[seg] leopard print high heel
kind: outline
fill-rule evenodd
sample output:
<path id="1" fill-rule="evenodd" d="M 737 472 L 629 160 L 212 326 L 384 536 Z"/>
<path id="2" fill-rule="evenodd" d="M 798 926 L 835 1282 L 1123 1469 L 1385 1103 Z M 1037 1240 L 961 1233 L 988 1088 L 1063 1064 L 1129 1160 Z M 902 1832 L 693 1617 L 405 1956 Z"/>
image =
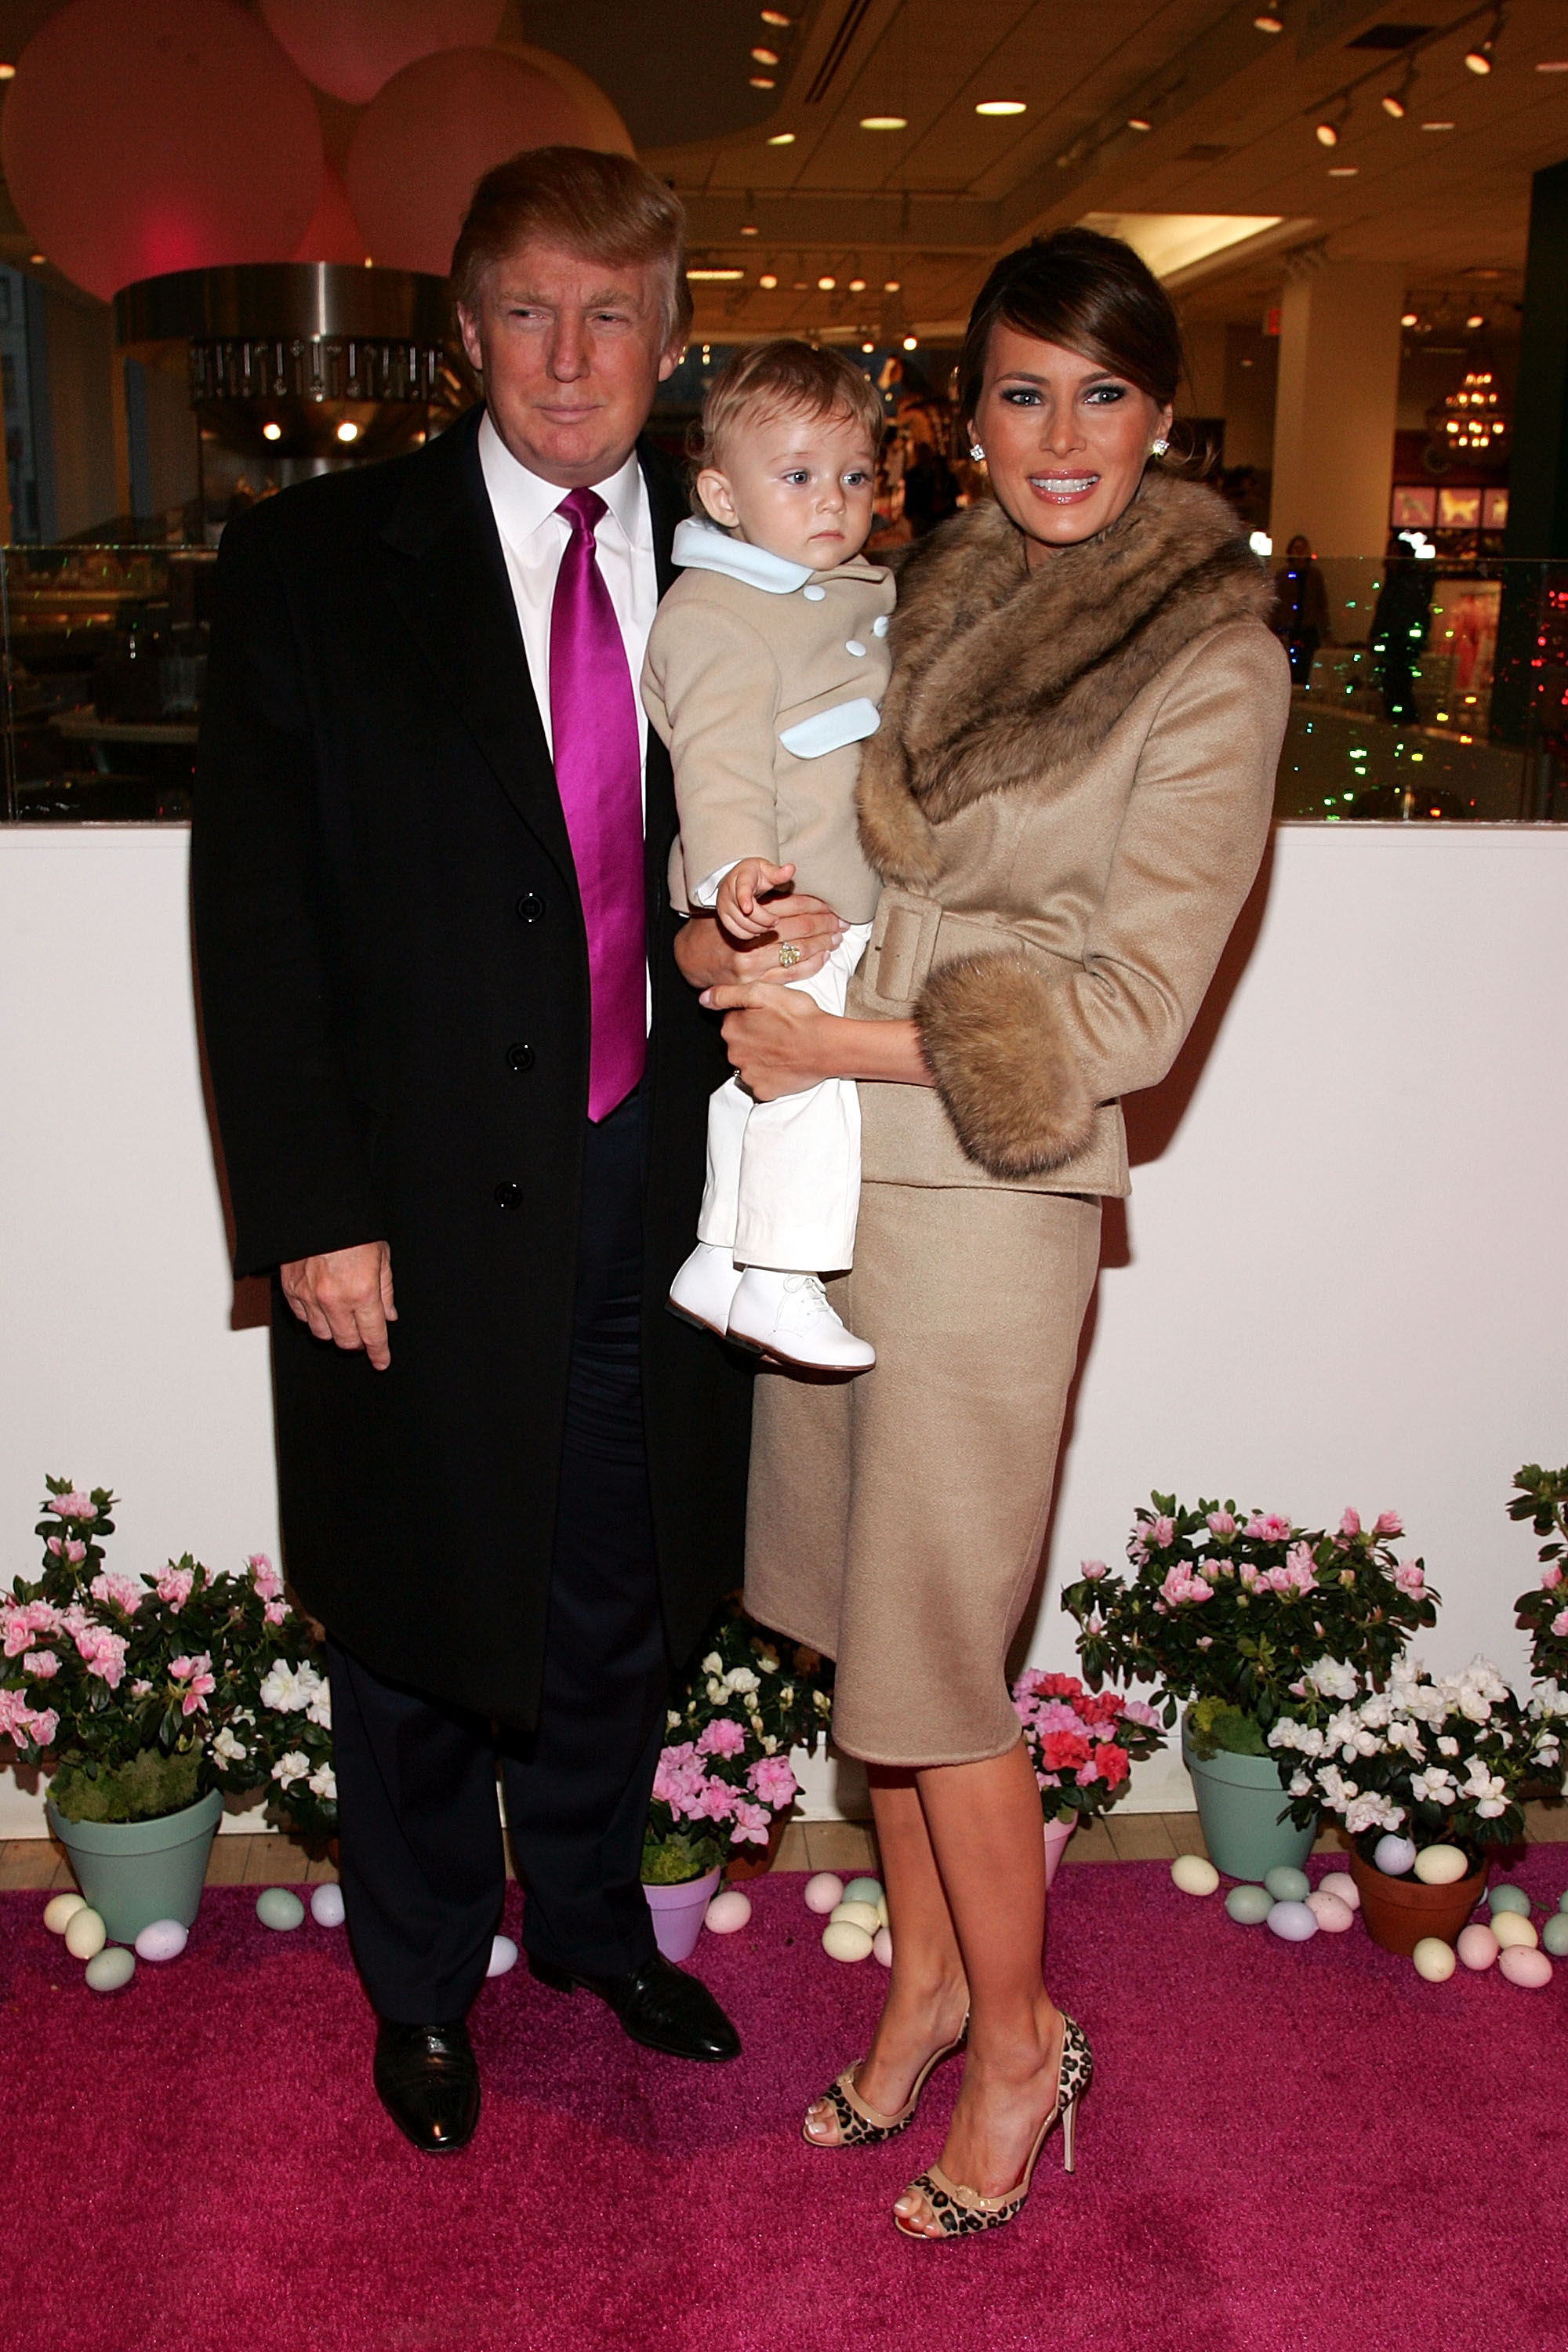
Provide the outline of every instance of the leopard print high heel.
<path id="1" fill-rule="evenodd" d="M 856 2084 L 861 2061 L 846 2069 L 809 2108 L 801 2133 L 808 2147 L 827 2150 L 879 2145 L 900 2134 L 912 2121 L 927 2082 L 938 2065 L 963 2047 L 969 2024 L 967 2013 L 957 2039 L 935 2051 L 927 2060 L 915 2079 L 909 2100 L 899 2112 L 889 2116 L 872 2108 L 860 2097 Z M 825 2104 L 829 2107 L 840 2131 L 837 2140 L 827 2143 L 813 2137 L 805 2126 L 816 2108 Z"/>
<path id="2" fill-rule="evenodd" d="M 906 2194 L 919 2191 L 939 2226 L 936 2234 L 910 2225 L 895 2209 L 894 2224 L 907 2238 L 940 2242 L 998 2227 L 1016 2217 L 1026 2200 L 1036 2164 L 1047 2136 L 1059 2119 L 1062 2127 L 1064 2169 L 1070 2174 L 1074 2168 L 1074 2137 L 1078 2105 L 1092 2077 L 1092 2053 L 1086 2035 L 1073 2019 L 1064 2017 L 1065 2033 L 1056 2103 L 1038 2131 L 1023 2174 L 1014 2189 L 990 2198 L 952 2180 L 938 2162 L 910 2183 Z"/>

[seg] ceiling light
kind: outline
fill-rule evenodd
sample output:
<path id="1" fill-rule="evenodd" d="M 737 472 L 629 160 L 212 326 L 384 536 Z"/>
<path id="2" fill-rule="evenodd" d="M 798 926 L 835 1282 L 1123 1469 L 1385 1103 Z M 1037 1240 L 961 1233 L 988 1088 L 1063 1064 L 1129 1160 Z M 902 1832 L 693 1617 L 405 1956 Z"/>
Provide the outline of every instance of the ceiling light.
<path id="1" fill-rule="evenodd" d="M 867 290 L 867 281 L 861 278 L 856 278 L 848 281 L 849 291 L 861 292 Z"/>
<path id="2" fill-rule="evenodd" d="M 275 442 L 282 438 L 282 427 L 275 421 L 269 421 L 262 426 L 263 437 L 271 442 Z"/>
<path id="3" fill-rule="evenodd" d="M 1315 135 L 1320 143 L 1331 149 L 1337 146 L 1340 135 L 1338 128 L 1328 121 L 1319 121 L 1315 128 Z"/>
<path id="4" fill-rule="evenodd" d="M 901 281 L 895 279 L 884 281 L 883 291 L 889 293 L 895 293 L 900 290 Z"/>
<path id="5" fill-rule="evenodd" d="M 1407 112 L 1411 93 L 1416 72 L 1415 59 L 1412 57 L 1407 61 L 1402 77 L 1395 88 L 1383 96 L 1380 102 L 1384 111 L 1394 120 L 1403 120 Z"/>
<path id="6" fill-rule="evenodd" d="M 1383 110 L 1394 120 L 1403 120 L 1406 111 L 1403 97 L 1394 91 L 1384 95 L 1380 101 Z"/>
<path id="7" fill-rule="evenodd" d="M 1400 324 L 1405 328 L 1415 328 L 1418 323 L 1418 314 L 1414 311 L 1408 311 L 1401 315 Z"/>
<path id="8" fill-rule="evenodd" d="M 1359 175 L 1359 166 L 1338 166 L 1329 168 L 1327 175 L 1331 177 L 1344 178 Z"/>
<path id="9" fill-rule="evenodd" d="M 809 291 L 807 281 L 801 280 L 793 282 L 792 290 L 798 291 Z"/>
<path id="10" fill-rule="evenodd" d="M 777 10 L 764 7 L 760 12 L 762 21 L 770 26 L 782 29 L 788 29 L 794 21 L 785 14 Z"/>
<path id="11" fill-rule="evenodd" d="M 1127 117 L 1126 128 L 1138 132 L 1149 132 L 1152 127 L 1152 121 L 1148 118 L 1141 116 Z"/>
<path id="12" fill-rule="evenodd" d="M 742 237 L 753 237 L 760 235 L 760 229 L 756 225 L 748 223 L 742 226 L 740 233 Z"/>
<path id="13" fill-rule="evenodd" d="M 764 67 L 776 67 L 780 62 L 780 58 L 777 52 L 766 47 L 758 46 L 752 48 L 750 54 L 752 60 Z"/>
<path id="14" fill-rule="evenodd" d="M 1421 123 L 1422 131 L 1437 132 L 1452 131 L 1456 126 L 1454 121 L 1427 121 Z"/>
<path id="15" fill-rule="evenodd" d="M 1284 31 L 1283 18 L 1272 9 L 1267 9 L 1253 16 L 1254 28 L 1266 35 L 1279 35 Z"/>
<path id="16" fill-rule="evenodd" d="M 1492 59 L 1490 54 L 1490 43 L 1489 39 L 1466 53 L 1463 61 L 1468 69 L 1477 76 L 1489 76 L 1492 69 Z"/>
<path id="17" fill-rule="evenodd" d="M 1486 323 L 1485 315 L 1478 312 L 1468 316 L 1466 322 L 1467 328 L 1472 331 L 1483 328 Z"/>
<path id="18" fill-rule="evenodd" d="M 1331 149 L 1337 146 L 1352 114 L 1352 98 L 1348 89 L 1340 92 L 1314 123 L 1315 137 L 1321 145 Z"/>
<path id="19" fill-rule="evenodd" d="M 874 351 L 874 343 L 869 341 L 863 341 L 860 346 L 863 354 L 871 354 Z"/>
<path id="20" fill-rule="evenodd" d="M 15 77 L 16 70 L 16 64 L 9 62 L 0 62 L 0 81 L 9 80 Z"/>
<path id="21" fill-rule="evenodd" d="M 357 423 L 346 419 L 336 426 L 336 438 L 342 444 L 352 444 L 359 436 L 360 428 Z"/>
<path id="22" fill-rule="evenodd" d="M 760 89 L 771 89 L 776 87 L 775 77 L 759 74 L 749 77 L 750 87 Z"/>
<path id="23" fill-rule="evenodd" d="M 836 289 L 837 280 L 835 277 L 830 275 L 820 276 L 816 282 L 818 290 L 832 291 Z"/>
<path id="24" fill-rule="evenodd" d="M 977 102 L 973 110 L 979 116 L 992 118 L 1015 117 L 1026 111 L 1026 103 L 1019 100 L 1000 100 Z"/>
<path id="25" fill-rule="evenodd" d="M 1538 73 L 1552 74 L 1568 72 L 1568 59 L 1552 61 L 1552 60 L 1537 62 L 1535 69 Z M 0 68 L 0 76 L 4 73 L 5 68 Z"/>
<path id="26" fill-rule="evenodd" d="M 744 271 L 739 267 L 693 267 L 687 269 L 686 276 L 689 280 L 701 282 L 734 282 L 743 278 Z"/>
<path id="27" fill-rule="evenodd" d="M 766 142 L 769 146 L 780 147 L 795 143 L 796 136 L 794 132 L 786 131 L 771 135 Z"/>
<path id="28" fill-rule="evenodd" d="M 912 352 L 918 348 L 918 338 L 912 334 L 905 336 L 902 340 L 902 348 L 907 352 Z"/>
<path id="29" fill-rule="evenodd" d="M 761 289 L 773 291 L 777 286 L 779 281 L 775 273 L 770 271 L 760 275 L 758 282 Z"/>
<path id="30" fill-rule="evenodd" d="M 875 131 L 898 131 L 907 127 L 907 118 L 891 114 L 868 116 L 860 119 L 858 126 L 864 130 Z"/>

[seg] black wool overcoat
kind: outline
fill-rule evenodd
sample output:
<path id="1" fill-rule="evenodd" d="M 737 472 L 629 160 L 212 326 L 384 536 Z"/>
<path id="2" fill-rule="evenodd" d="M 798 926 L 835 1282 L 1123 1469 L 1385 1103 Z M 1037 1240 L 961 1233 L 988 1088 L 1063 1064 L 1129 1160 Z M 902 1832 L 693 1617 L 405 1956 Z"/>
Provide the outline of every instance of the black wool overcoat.
<path id="1" fill-rule="evenodd" d="M 283 1538 L 290 1581 L 338 1639 L 379 1674 L 527 1728 L 536 1711 L 571 1332 L 590 1045 L 586 945 L 570 845 L 478 455 L 476 410 L 415 456 L 300 484 L 233 520 L 223 538 L 195 788 L 192 884 L 201 1009 L 243 1275 L 376 1238 L 389 1242 L 397 1308 L 388 1371 L 311 1338 L 274 1289 L 272 1340 Z M 667 1628 L 675 1658 L 687 1654 L 718 1595 L 740 1581 L 751 1391 L 744 1362 L 666 1310 L 668 1282 L 696 1236 L 709 1094 L 729 1073 L 718 1027 L 677 971 L 665 873 L 677 821 L 668 753 L 648 732 L 645 874 L 653 1003 L 642 1350 L 651 1496 Z M 672 467 L 643 449 L 662 592 L 683 501 Z"/>

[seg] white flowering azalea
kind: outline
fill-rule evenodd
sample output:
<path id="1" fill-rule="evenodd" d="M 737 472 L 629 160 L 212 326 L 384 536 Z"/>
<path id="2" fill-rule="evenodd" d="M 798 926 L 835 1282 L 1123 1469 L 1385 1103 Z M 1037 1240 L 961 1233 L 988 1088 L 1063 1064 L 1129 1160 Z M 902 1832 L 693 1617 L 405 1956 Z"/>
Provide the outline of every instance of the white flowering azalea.
<path id="1" fill-rule="evenodd" d="M 1323 1752 L 1326 1744 L 1324 1733 L 1317 1727 L 1292 1717 L 1279 1717 L 1270 1728 L 1268 1737 L 1270 1747 L 1292 1748 L 1315 1759 Z"/>
<path id="2" fill-rule="evenodd" d="M 334 1770 L 331 1763 L 322 1763 L 310 1775 L 308 1785 L 311 1793 L 323 1801 L 336 1802 L 337 1791 Z"/>
<path id="3" fill-rule="evenodd" d="M 1458 1739 L 1449 1735 L 1440 1735 L 1436 1743 L 1440 1754 L 1451 1758 L 1457 1757 L 1459 1752 L 1459 1744 Z"/>
<path id="4" fill-rule="evenodd" d="M 318 1727 L 330 1731 L 331 1725 L 331 1685 L 322 1677 L 308 1701 L 306 1711 L 308 1720 Z"/>
<path id="5" fill-rule="evenodd" d="M 259 1685 L 259 1696 L 264 1706 L 277 1712 L 305 1712 L 321 1680 L 310 1667 L 295 1668 L 280 1658 L 274 1661 Z"/>
<path id="6" fill-rule="evenodd" d="M 1344 1814 L 1345 1828 L 1353 1837 L 1374 1828 L 1388 1831 L 1397 1831 L 1405 1818 L 1405 1810 L 1376 1792 L 1366 1792 L 1355 1799 Z"/>
<path id="7" fill-rule="evenodd" d="M 1457 1784 L 1452 1774 L 1438 1767 L 1429 1766 L 1422 1771 L 1413 1775 L 1410 1783 L 1412 1794 L 1417 1801 L 1444 1805 L 1452 1804 L 1457 1791 Z"/>
<path id="8" fill-rule="evenodd" d="M 706 1676 L 721 1676 L 724 1671 L 723 1661 L 719 1652 L 711 1652 L 701 1660 L 700 1669 Z"/>
<path id="9" fill-rule="evenodd" d="M 1415 1721 L 1406 1717 L 1391 1721 L 1386 1729 L 1385 1743 L 1388 1749 L 1404 1751 L 1418 1761 L 1424 1760 L 1426 1752 L 1419 1727 Z"/>
<path id="10" fill-rule="evenodd" d="M 235 1737 L 232 1729 L 226 1725 L 218 1733 L 211 1744 L 211 1753 L 226 1765 L 243 1761 L 248 1753 L 247 1748 Z"/>
<path id="11" fill-rule="evenodd" d="M 1568 1716 L 1568 1690 L 1560 1685 L 1554 1678 L 1548 1678 L 1537 1685 L 1530 1701 L 1529 1711 L 1532 1717 L 1548 1718 L 1554 1717 Z"/>
<path id="12" fill-rule="evenodd" d="M 271 1777 L 285 1786 L 293 1781 L 307 1779 L 311 1769 L 309 1758 L 300 1751 L 288 1751 L 273 1764 Z"/>
<path id="13" fill-rule="evenodd" d="M 760 1687 L 759 1676 L 751 1669 L 744 1666 L 737 1666 L 729 1670 L 723 1676 L 723 1683 L 726 1689 L 731 1692 L 744 1694 L 755 1693 Z"/>
<path id="14" fill-rule="evenodd" d="M 1349 1665 L 1330 1657 L 1323 1657 L 1305 1670 L 1302 1680 L 1314 1691 L 1322 1696 L 1346 1702 L 1354 1701 L 1360 1687 L 1357 1675 Z"/>

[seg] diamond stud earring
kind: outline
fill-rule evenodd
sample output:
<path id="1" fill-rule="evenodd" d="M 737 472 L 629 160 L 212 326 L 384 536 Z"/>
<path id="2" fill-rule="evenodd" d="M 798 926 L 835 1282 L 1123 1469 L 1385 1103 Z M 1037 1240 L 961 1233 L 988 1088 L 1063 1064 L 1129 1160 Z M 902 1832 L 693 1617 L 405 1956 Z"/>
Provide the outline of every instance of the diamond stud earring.
<path id="1" fill-rule="evenodd" d="M 970 452 L 971 457 L 976 461 L 983 461 L 985 454 L 983 446 L 977 441 L 971 444 Z"/>
<path id="2" fill-rule="evenodd" d="M 1151 454 L 1156 457 L 1162 457 L 1166 451 L 1169 446 L 1168 440 L 1165 436 L 1162 436 L 1153 442 Z"/>

